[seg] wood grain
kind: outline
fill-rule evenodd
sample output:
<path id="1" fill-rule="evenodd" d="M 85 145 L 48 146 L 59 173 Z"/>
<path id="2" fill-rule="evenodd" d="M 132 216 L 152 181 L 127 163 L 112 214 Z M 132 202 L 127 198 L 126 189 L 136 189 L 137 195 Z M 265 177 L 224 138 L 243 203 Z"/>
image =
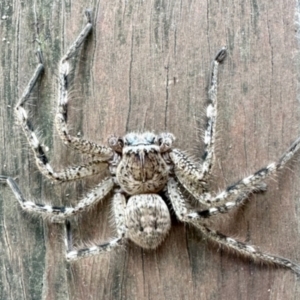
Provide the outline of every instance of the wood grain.
<path id="1" fill-rule="evenodd" d="M 164 0 L 92 1 L 31 1 L 3 0 L 0 4 L 0 49 L 1 53 L 0 76 L 0 174 L 15 176 L 27 199 L 59 205 L 75 204 L 88 189 L 98 182 L 100 177 L 69 184 L 53 185 L 40 175 L 25 140 L 15 124 L 13 113 L 13 107 L 36 66 L 35 50 L 40 47 L 44 54 L 46 69 L 43 79 L 35 90 L 29 105 L 32 119 L 45 144 L 49 147 L 49 155 L 57 168 L 82 162 L 82 158 L 63 146 L 57 135 L 52 122 L 57 91 L 57 68 L 59 59 L 83 27 L 85 22 L 83 12 L 86 7 L 93 8 L 95 29 L 76 59 L 69 122 L 73 133 L 104 144 L 108 136 L 134 130 L 171 131 L 177 136 L 176 146 L 200 157 L 203 144 L 198 137 L 205 123 L 204 119 L 210 63 L 216 52 L 223 44 L 228 46 L 228 57 L 220 69 L 217 156 L 212 187 L 218 190 L 278 158 L 299 134 L 300 107 L 298 98 L 299 56 L 297 17 L 298 8 L 293 0 L 263 1 L 168 1 Z M 155 251 L 145 251 L 129 243 L 126 250 L 80 261 L 71 265 L 65 264 L 62 226 L 49 223 L 22 212 L 9 189 L 0 185 L 0 270 L 0 299 L 240 299 L 300 299 L 300 285 L 295 275 L 286 270 L 257 265 L 225 251 L 211 247 L 194 228 L 181 224 L 175 220 L 170 234 L 163 245 Z M 268 181 L 268 190 L 265 194 L 253 196 L 244 207 L 219 220 L 213 220 L 213 227 L 272 253 L 287 257 L 300 262 L 300 165 L 298 156 L 287 170 L 282 171 L 275 180 Z M 74 234 L 78 242 L 105 241 L 113 236 L 113 230 L 110 226 L 110 208 L 109 199 L 73 222 Z"/>

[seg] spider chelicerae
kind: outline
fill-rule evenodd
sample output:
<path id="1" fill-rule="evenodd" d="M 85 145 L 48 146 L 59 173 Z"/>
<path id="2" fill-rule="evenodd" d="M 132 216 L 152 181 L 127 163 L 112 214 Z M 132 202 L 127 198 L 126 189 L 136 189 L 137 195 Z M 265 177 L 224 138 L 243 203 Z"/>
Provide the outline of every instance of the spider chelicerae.
<path id="1" fill-rule="evenodd" d="M 73 207 L 59 207 L 35 203 L 24 198 L 17 184 L 13 178 L 1 175 L 0 182 L 6 182 L 24 210 L 33 213 L 38 213 L 50 218 L 52 222 L 65 222 L 66 259 L 71 261 L 109 251 L 123 244 L 128 239 L 145 249 L 156 249 L 163 241 L 170 230 L 171 222 L 169 207 L 163 199 L 167 198 L 177 218 L 181 221 L 194 225 L 203 235 L 217 244 L 222 245 L 258 262 L 264 262 L 291 269 L 300 275 L 300 266 L 288 259 L 262 252 L 255 247 L 235 240 L 207 227 L 203 220 L 229 211 L 243 204 L 251 193 L 265 190 L 264 180 L 284 167 L 291 159 L 300 147 L 300 137 L 291 145 L 278 161 L 272 163 L 253 174 L 233 184 L 217 195 L 209 192 L 207 183 L 211 175 L 214 158 L 215 129 L 217 112 L 217 76 L 219 64 L 223 62 L 226 55 L 225 47 L 218 52 L 213 62 L 208 98 L 209 102 L 207 109 L 207 124 L 204 137 L 205 151 L 202 164 L 196 164 L 182 151 L 171 146 L 175 139 L 172 133 L 162 133 L 158 135 L 151 132 L 137 133 L 128 133 L 124 137 L 112 136 L 108 138 L 108 146 L 104 146 L 70 135 L 67 124 L 70 61 L 92 30 L 91 12 L 86 10 L 87 24 L 60 61 L 59 68 L 59 90 L 58 105 L 55 120 L 59 135 L 64 143 L 83 154 L 90 154 L 90 162 L 84 165 L 70 167 L 58 172 L 54 171 L 34 130 L 24 106 L 44 69 L 42 54 L 38 51 L 39 63 L 22 96 L 15 107 L 16 118 L 22 128 L 35 157 L 38 168 L 42 174 L 56 182 L 65 182 L 79 179 L 99 173 L 106 167 L 110 172 L 111 176 L 103 180 Z M 101 201 L 112 192 L 112 209 L 117 233 L 117 237 L 105 243 L 82 249 L 73 249 L 69 218 L 82 212 Z M 206 206 L 205 210 L 196 209 L 192 201 L 187 201 L 185 194 L 189 194 L 188 198 L 192 197 L 199 203 Z"/>

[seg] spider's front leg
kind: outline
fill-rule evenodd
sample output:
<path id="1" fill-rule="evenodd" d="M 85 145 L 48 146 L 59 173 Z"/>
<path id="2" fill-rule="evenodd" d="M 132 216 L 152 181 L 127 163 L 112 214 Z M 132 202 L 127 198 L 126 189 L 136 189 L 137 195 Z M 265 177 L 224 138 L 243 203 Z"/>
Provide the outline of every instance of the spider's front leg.
<path id="1" fill-rule="evenodd" d="M 65 144 L 77 150 L 82 153 L 93 155 L 104 161 L 108 160 L 112 157 L 113 153 L 111 148 L 104 146 L 98 145 L 92 142 L 70 135 L 68 129 L 67 123 L 68 111 L 69 93 L 68 95 L 70 84 L 69 80 L 70 70 L 70 59 L 75 56 L 78 50 L 92 30 L 92 22 L 91 11 L 86 10 L 87 24 L 70 47 L 62 58 L 59 65 L 59 89 L 58 106 L 55 120 L 57 129 L 61 138 Z"/>
<path id="2" fill-rule="evenodd" d="M 44 71 L 44 65 L 41 51 L 37 51 L 39 62 L 34 73 L 21 97 L 15 107 L 15 111 L 17 119 L 27 139 L 29 144 L 33 151 L 35 156 L 37 165 L 42 174 L 55 181 L 66 181 L 73 180 L 100 173 L 103 169 L 107 167 L 107 161 L 113 156 L 113 152 L 110 147 L 101 146 L 91 142 L 69 135 L 66 124 L 67 114 L 68 93 L 67 93 L 69 69 L 69 64 L 68 60 L 73 57 L 80 46 L 84 41 L 90 32 L 92 28 L 90 12 L 87 10 L 88 23 L 75 41 L 71 46 L 61 61 L 59 74 L 60 82 L 58 109 L 56 117 L 56 124 L 59 132 L 65 143 L 82 152 L 90 154 L 95 156 L 92 161 L 85 165 L 80 166 L 70 167 L 64 170 L 56 172 L 51 166 L 40 141 L 34 131 L 32 124 L 28 118 L 28 114 L 24 107 L 25 103 L 29 98 L 34 87 Z"/>
<path id="3" fill-rule="evenodd" d="M 250 187 L 242 188 L 237 192 L 239 188 L 243 185 L 243 182 L 238 182 L 234 188 L 229 188 L 227 192 L 224 192 L 214 197 L 209 193 L 207 193 L 207 183 L 208 179 L 211 175 L 211 171 L 213 166 L 214 157 L 215 132 L 217 112 L 217 97 L 218 75 L 218 65 L 223 62 L 226 56 L 226 49 L 224 46 L 217 54 L 212 64 L 212 71 L 210 81 L 210 87 L 208 95 L 209 103 L 207 109 L 207 125 L 204 138 L 205 146 L 204 160 L 200 168 L 188 156 L 178 149 L 174 149 L 170 154 L 172 160 L 174 165 L 174 171 L 177 178 L 184 187 L 196 200 L 205 205 L 210 206 L 214 206 L 221 201 L 228 201 L 228 199 L 234 192 L 237 196 L 236 203 L 241 202 L 246 199 L 248 195 L 254 192 L 265 190 L 265 185 L 260 181 Z M 227 207 L 223 206 L 218 210 L 213 210 L 215 213 L 223 211 Z"/>
<path id="4" fill-rule="evenodd" d="M 66 255 L 67 261 L 73 261 L 107 252 L 111 251 L 115 248 L 120 246 L 124 243 L 126 231 L 125 220 L 126 201 L 125 196 L 117 192 L 113 197 L 113 211 L 116 229 L 117 229 L 117 236 L 119 237 L 114 238 L 107 242 L 98 245 L 94 245 L 90 247 L 78 249 L 73 249 L 72 239 L 71 228 L 69 221 L 66 221 L 66 225 L 65 230 L 66 230 L 65 237 L 65 242 L 67 251 Z"/>
<path id="5" fill-rule="evenodd" d="M 172 160 L 174 164 L 174 169 L 176 176 L 181 183 L 195 198 L 199 199 L 207 189 L 207 180 L 211 174 L 212 166 L 213 168 L 214 156 L 215 132 L 217 112 L 217 97 L 218 75 L 218 65 L 223 62 L 226 56 L 226 47 L 223 47 L 217 54 L 212 64 L 212 71 L 210 79 L 210 86 L 208 94 L 208 99 L 209 101 L 206 112 L 207 116 L 207 124 L 204 138 L 205 148 L 205 152 L 203 156 L 203 162 L 201 167 L 196 166 L 185 154 L 178 149 L 174 149 L 170 154 Z"/>
<path id="6" fill-rule="evenodd" d="M 218 244 L 235 251 L 235 252 L 244 256 L 251 259 L 256 262 L 260 262 L 269 264 L 273 264 L 290 269 L 299 275 L 300 275 L 300 265 L 297 264 L 288 259 L 281 257 L 262 252 L 255 247 L 236 240 L 221 233 L 210 229 L 205 225 L 201 223 L 202 219 L 198 212 L 191 209 L 187 206 L 185 201 L 180 191 L 176 182 L 173 178 L 170 178 L 168 184 L 168 191 L 171 202 L 176 215 L 180 221 L 193 224 L 197 228 L 201 231 L 203 235 L 212 241 Z"/>

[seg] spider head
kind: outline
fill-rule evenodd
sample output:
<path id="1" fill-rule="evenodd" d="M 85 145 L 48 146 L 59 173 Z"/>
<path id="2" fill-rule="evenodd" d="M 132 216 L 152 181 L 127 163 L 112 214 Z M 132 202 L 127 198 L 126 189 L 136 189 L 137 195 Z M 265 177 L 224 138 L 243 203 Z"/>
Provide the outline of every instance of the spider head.
<path id="1" fill-rule="evenodd" d="M 124 144 L 125 148 L 126 146 L 130 147 L 143 146 L 148 146 L 157 145 L 158 147 L 158 141 L 157 137 L 154 133 L 150 132 L 147 132 L 143 133 L 129 133 L 125 135 L 123 139 Z"/>
<path id="2" fill-rule="evenodd" d="M 152 150 L 156 151 L 161 153 L 166 152 L 171 149 L 173 141 L 176 140 L 172 133 L 164 133 L 157 135 L 151 132 L 145 132 L 143 133 L 128 133 L 122 138 L 114 136 L 111 136 L 108 141 L 110 147 L 117 152 L 122 153 L 129 151 L 127 150 L 133 151 L 137 151 L 143 149 L 147 151 Z"/>
<path id="3" fill-rule="evenodd" d="M 166 152 L 171 150 L 172 143 L 174 139 L 173 135 L 169 133 L 164 133 L 159 135 L 149 132 L 145 132 L 143 133 L 132 133 L 126 134 L 123 138 L 111 137 L 109 141 L 110 147 L 120 155 L 120 158 L 116 172 L 116 177 L 121 188 L 130 195 L 133 195 L 141 193 L 151 193 L 160 192 L 166 184 L 170 168 L 165 157 Z"/>

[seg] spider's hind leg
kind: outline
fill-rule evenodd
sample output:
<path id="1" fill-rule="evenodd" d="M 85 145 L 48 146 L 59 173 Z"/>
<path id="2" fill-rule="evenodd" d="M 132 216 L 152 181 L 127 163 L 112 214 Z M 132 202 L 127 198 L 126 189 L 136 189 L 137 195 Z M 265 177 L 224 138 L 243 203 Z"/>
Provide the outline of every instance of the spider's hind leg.
<path id="1" fill-rule="evenodd" d="M 72 240 L 71 227 L 69 221 L 66 221 L 66 231 L 65 236 L 66 252 L 67 250 L 66 256 L 68 261 L 74 261 L 79 259 L 96 255 L 111 251 L 115 248 L 122 246 L 126 238 L 125 236 L 126 232 L 125 221 L 125 217 L 126 201 L 125 196 L 120 193 L 116 193 L 113 197 L 113 212 L 117 234 L 117 237 L 110 240 L 110 241 L 89 247 L 78 249 L 73 249 Z"/>
<path id="2" fill-rule="evenodd" d="M 247 258 L 249 258 L 255 262 L 259 262 L 272 265 L 275 265 L 289 269 L 296 273 L 299 277 L 300 273 L 300 265 L 295 263 L 289 259 L 282 257 L 273 255 L 268 253 L 262 252 L 254 246 L 238 241 L 219 232 L 208 228 L 206 225 L 201 224 L 197 222 L 191 222 L 194 226 L 200 230 L 205 237 L 219 245 L 221 245 Z"/>
<path id="3" fill-rule="evenodd" d="M 225 235 L 221 233 L 210 229 L 200 221 L 203 221 L 203 217 L 196 211 L 187 206 L 186 202 L 181 193 L 175 180 L 171 178 L 168 183 L 168 191 L 171 202 L 177 217 L 180 221 L 192 224 L 198 229 L 199 229 L 204 236 L 205 237 L 214 242 L 236 252 L 247 258 L 249 258 L 257 262 L 272 264 L 290 269 L 299 275 L 300 275 L 300 265 L 297 264 L 288 259 L 281 257 L 262 252 L 255 247 L 236 240 Z"/>

